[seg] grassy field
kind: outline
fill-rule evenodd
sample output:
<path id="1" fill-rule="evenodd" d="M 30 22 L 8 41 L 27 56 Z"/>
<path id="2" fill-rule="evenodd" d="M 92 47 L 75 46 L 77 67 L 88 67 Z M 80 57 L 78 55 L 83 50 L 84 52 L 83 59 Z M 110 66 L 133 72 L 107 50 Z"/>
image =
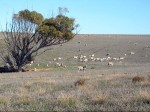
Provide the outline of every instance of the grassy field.
<path id="1" fill-rule="evenodd" d="M 86 71 L 81 73 L 69 71 L 53 71 L 20 73 L 0 74 L 0 110 L 3 111 L 149 111 L 150 109 L 150 94 L 149 96 L 150 88 L 150 77 L 149 72 L 142 74 L 133 73 L 125 74 L 116 73 L 114 74 L 101 74 L 101 71 L 92 70 Z M 144 81 L 132 83 L 132 78 L 137 75 L 144 77 Z M 84 85 L 75 86 L 75 82 L 84 79 L 85 81 Z"/>
<path id="2" fill-rule="evenodd" d="M 150 35 L 79 35 L 74 39 L 67 43 L 60 46 L 53 46 L 52 49 L 37 57 L 33 65 L 26 67 L 31 68 L 45 68 L 49 70 L 32 72 L 16 73 L 0 73 L 0 111 L 149 111 L 150 109 L 150 72 L 149 68 L 150 64 L 150 49 L 144 46 L 150 46 Z M 96 61 L 80 62 L 72 58 L 77 55 L 84 55 L 88 56 L 95 53 L 95 57 L 106 57 L 106 54 L 110 54 L 111 57 L 123 57 L 125 53 L 127 55 L 124 60 L 120 61 L 114 61 L 114 66 L 108 67 L 108 61 L 100 62 L 101 61 Z M 84 71 L 78 71 L 78 65 L 87 65 L 87 69 Z M 132 81 L 135 76 L 139 76 L 142 80 L 135 82 Z M 56 66 L 56 62 L 63 63 L 67 67 L 60 67 Z M 75 86 L 76 81 L 81 81 L 85 82 L 81 85 Z M 55 62 L 52 60 L 59 57 L 63 58 Z M 3 48 L 3 39 L 0 42 L 0 47 Z M 136 53 L 133 55 L 129 55 L 131 51 Z M 4 63 L 0 61 L 2 67 Z"/>

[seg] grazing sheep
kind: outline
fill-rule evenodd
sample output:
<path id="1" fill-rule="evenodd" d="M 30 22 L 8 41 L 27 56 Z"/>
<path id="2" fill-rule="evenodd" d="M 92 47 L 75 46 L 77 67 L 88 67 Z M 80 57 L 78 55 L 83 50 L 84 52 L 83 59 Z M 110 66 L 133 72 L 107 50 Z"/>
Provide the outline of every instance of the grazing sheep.
<path id="1" fill-rule="evenodd" d="M 30 64 L 33 64 L 34 62 L 35 61 L 31 61 Z"/>
<path id="2" fill-rule="evenodd" d="M 91 57 L 94 57 L 96 55 L 92 54 Z"/>
<path id="3" fill-rule="evenodd" d="M 106 61 L 107 60 L 108 61 L 112 59 L 111 57 L 107 57 Z"/>
<path id="4" fill-rule="evenodd" d="M 136 76 L 132 78 L 132 82 L 135 83 L 136 82 L 140 82 L 144 81 L 144 77 Z"/>
<path id="5" fill-rule="evenodd" d="M 74 56 L 74 59 L 78 59 L 78 56 Z"/>
<path id="6" fill-rule="evenodd" d="M 100 58 L 96 58 L 95 62 L 96 61 L 100 61 Z"/>
<path id="7" fill-rule="evenodd" d="M 74 84 L 76 86 L 83 86 L 85 83 L 86 79 L 81 79 L 77 80 Z"/>
<path id="8" fill-rule="evenodd" d="M 120 60 L 124 60 L 126 58 L 122 57 L 119 57 Z"/>
<path id="9" fill-rule="evenodd" d="M 67 67 L 62 63 L 57 63 L 55 64 L 59 67 Z"/>
<path id="10" fill-rule="evenodd" d="M 61 66 L 63 65 L 60 63 L 56 63 L 56 65 L 60 67 Z"/>
<path id="11" fill-rule="evenodd" d="M 35 69 L 34 67 L 34 71 L 37 71 L 36 67 Z"/>
<path id="12" fill-rule="evenodd" d="M 130 55 L 136 54 L 134 52 L 130 52 Z"/>
<path id="13" fill-rule="evenodd" d="M 88 67 L 86 65 L 84 66 L 78 66 L 78 70 L 81 71 L 86 71 L 84 70 Z"/>
<path id="14" fill-rule="evenodd" d="M 83 61 L 83 62 L 87 62 L 88 60 L 86 57 Z"/>
<path id="15" fill-rule="evenodd" d="M 53 61 L 56 61 L 58 59 L 54 58 Z"/>
<path id="16" fill-rule="evenodd" d="M 95 60 L 95 58 L 93 57 L 89 58 L 92 60 Z"/>
<path id="17" fill-rule="evenodd" d="M 108 62 L 108 66 L 113 66 L 115 64 L 112 62 Z"/>
<path id="18" fill-rule="evenodd" d="M 58 56 L 58 60 L 61 60 L 63 58 L 59 57 Z"/>

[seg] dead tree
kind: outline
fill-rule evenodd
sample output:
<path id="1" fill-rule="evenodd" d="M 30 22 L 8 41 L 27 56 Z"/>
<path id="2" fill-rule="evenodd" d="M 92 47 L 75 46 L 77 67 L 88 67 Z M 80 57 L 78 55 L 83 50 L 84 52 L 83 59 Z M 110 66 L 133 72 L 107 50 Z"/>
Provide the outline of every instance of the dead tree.
<path id="1" fill-rule="evenodd" d="M 38 51 L 41 49 L 51 46 L 64 43 L 67 42 L 75 36 L 76 35 L 72 33 L 72 29 L 73 30 L 76 28 L 74 24 L 74 19 L 72 19 L 62 15 L 59 15 L 55 18 L 46 19 L 39 25 L 35 24 L 35 23 L 21 17 L 13 18 L 9 28 L 7 24 L 6 31 L 3 32 L 3 34 L 5 38 L 6 48 L 7 54 L 1 58 L 5 61 L 5 62 L 9 64 L 9 65 L 12 70 L 21 71 L 24 66 L 34 60 L 35 58 L 39 53 Z M 45 51 L 48 49 L 44 50 Z"/>

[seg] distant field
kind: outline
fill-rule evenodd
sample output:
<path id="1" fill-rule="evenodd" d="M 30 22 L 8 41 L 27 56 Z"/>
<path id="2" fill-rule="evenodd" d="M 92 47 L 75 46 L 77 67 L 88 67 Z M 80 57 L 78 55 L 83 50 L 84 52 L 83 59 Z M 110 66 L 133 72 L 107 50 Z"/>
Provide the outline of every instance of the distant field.
<path id="1" fill-rule="evenodd" d="M 31 68 L 50 68 L 46 71 L 42 71 L 19 73 L 0 73 L 0 111 L 26 111 L 24 110 L 32 111 L 149 111 L 150 109 L 150 68 L 150 35 L 79 35 L 69 42 L 65 44 L 51 47 L 54 48 L 37 57 L 33 65 L 26 67 Z M 82 55 L 89 59 L 88 60 L 87 62 L 82 62 L 77 59 L 74 59 L 74 56 L 80 56 Z M 92 54 L 94 54 L 94 59 L 101 58 L 99 59 L 111 57 L 111 60 L 99 61 L 90 59 Z M 75 87 L 75 82 L 81 79 L 85 79 L 85 83 L 80 86 Z M 144 78 L 144 80 L 137 82 L 132 82 L 133 77 L 138 76 Z M 84 71 L 78 71 L 78 66 L 82 65 L 87 65 L 87 69 Z M 60 67 L 55 63 L 63 63 L 66 67 Z M 113 62 L 113 66 L 108 66 L 108 62 Z M 3 39 L 0 42 L 0 47 L 3 47 Z M 5 64 L 0 61 L 1 65 Z M 62 59 L 58 59 L 60 56 Z M 56 58 L 56 61 L 53 59 Z"/>
<path id="2" fill-rule="evenodd" d="M 37 57 L 34 63 L 32 68 L 37 66 L 39 64 L 41 67 L 46 66 L 49 64 L 49 66 L 55 66 L 57 62 L 62 63 L 67 66 L 71 67 L 82 65 L 89 65 L 86 67 L 91 68 L 100 69 L 107 68 L 108 61 L 100 62 L 101 61 L 96 61 L 80 62 L 74 59 L 73 57 L 75 56 L 79 56 L 83 55 L 87 56 L 88 59 L 90 55 L 94 54 L 95 56 L 93 57 L 98 58 L 107 58 L 108 56 L 105 55 L 109 54 L 109 57 L 116 58 L 122 57 L 126 57 L 125 58 L 120 64 L 118 60 L 114 62 L 114 67 L 112 68 L 121 68 L 142 66 L 146 64 L 150 64 L 150 48 L 148 48 L 150 45 L 150 35 L 79 35 L 69 42 L 62 45 L 52 46 L 53 49 L 48 51 L 41 55 Z M 58 59 L 59 56 L 63 59 L 59 60 L 53 61 L 54 58 Z M 1 40 L 0 43 L 1 43 L 0 47 L 4 46 L 3 45 L 3 40 Z M 136 53 L 134 55 L 130 55 L 131 51 L 132 52 Z"/>

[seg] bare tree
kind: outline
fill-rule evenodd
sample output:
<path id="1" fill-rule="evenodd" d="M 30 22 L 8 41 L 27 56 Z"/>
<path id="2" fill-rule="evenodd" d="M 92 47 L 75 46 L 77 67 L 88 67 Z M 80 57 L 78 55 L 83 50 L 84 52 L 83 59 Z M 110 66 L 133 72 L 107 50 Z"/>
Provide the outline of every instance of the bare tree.
<path id="1" fill-rule="evenodd" d="M 45 19 L 42 23 L 43 24 L 36 24 L 28 19 L 24 19 L 24 17 L 20 16 L 17 15 L 17 19 L 16 17 L 13 17 L 12 22 L 8 28 L 8 26 L 7 24 L 6 30 L 3 34 L 5 38 L 6 48 L 7 54 L 3 57 L 2 58 L 8 65 L 9 63 L 9 67 L 11 70 L 22 71 L 22 68 L 27 64 L 34 60 L 34 58 L 38 55 L 38 51 L 43 48 L 45 48 L 54 45 L 61 44 L 67 42 L 75 36 L 76 35 L 71 32 L 76 28 L 77 25 L 74 25 L 74 19 L 61 15 L 56 16 L 56 18 Z"/>

